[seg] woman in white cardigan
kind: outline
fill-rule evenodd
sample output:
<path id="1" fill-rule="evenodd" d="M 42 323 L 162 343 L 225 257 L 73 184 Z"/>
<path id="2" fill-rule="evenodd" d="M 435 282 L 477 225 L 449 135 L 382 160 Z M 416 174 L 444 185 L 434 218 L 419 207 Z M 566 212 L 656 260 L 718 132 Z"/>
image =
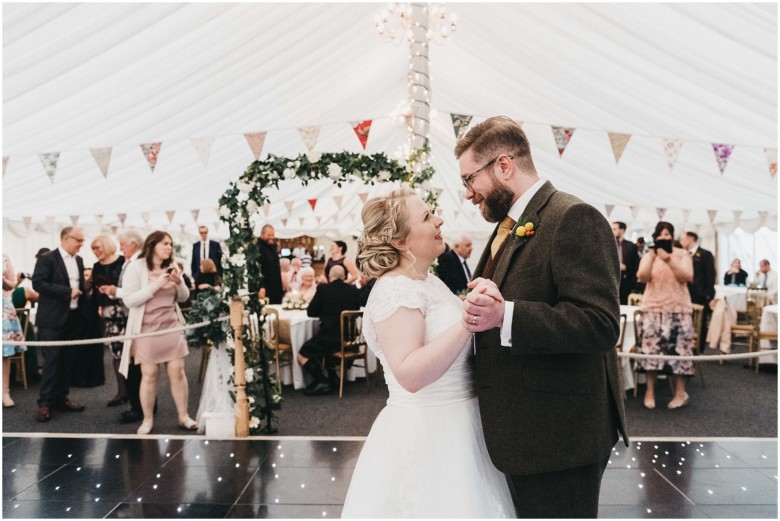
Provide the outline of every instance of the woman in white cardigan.
<path id="1" fill-rule="evenodd" d="M 177 303 L 187 300 L 189 291 L 174 262 L 172 237 L 165 232 L 156 230 L 147 237 L 140 256 L 127 267 L 123 279 L 123 301 L 129 310 L 126 331 L 128 335 L 169 329 L 182 325 L 184 320 Z M 179 426 L 186 430 L 197 430 L 197 423 L 188 416 L 188 384 L 184 368 L 184 358 L 189 353 L 183 332 L 175 332 L 164 335 L 126 340 L 120 364 L 120 372 L 126 376 L 130 357 L 134 357 L 135 363 L 141 365 L 142 379 L 140 387 L 140 399 L 144 417 L 137 434 L 149 434 L 153 426 L 153 411 L 160 363 L 167 363 L 167 371 L 171 384 L 171 391 L 177 410 Z"/>

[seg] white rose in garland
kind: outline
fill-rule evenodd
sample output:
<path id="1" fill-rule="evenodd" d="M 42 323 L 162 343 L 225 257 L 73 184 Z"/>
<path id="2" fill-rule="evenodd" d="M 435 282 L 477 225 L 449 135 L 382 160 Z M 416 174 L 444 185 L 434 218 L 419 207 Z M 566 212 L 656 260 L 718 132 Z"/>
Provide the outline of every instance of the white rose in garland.
<path id="1" fill-rule="evenodd" d="M 251 383 L 254 379 L 254 370 L 251 368 L 246 368 L 245 371 L 245 375 L 246 381 L 247 383 Z"/>
<path id="2" fill-rule="evenodd" d="M 342 170 L 341 166 L 336 163 L 332 163 L 328 165 L 328 175 L 331 180 L 335 181 L 339 179 L 342 175 Z M 389 177 L 389 172 L 388 175 Z"/>
<path id="3" fill-rule="evenodd" d="M 229 258 L 229 262 L 231 266 L 242 267 L 246 264 L 246 259 L 244 255 L 239 253 L 237 253 L 232 255 Z"/>
<path id="4" fill-rule="evenodd" d="M 255 429 L 259 427 L 260 425 L 260 421 L 258 417 L 252 416 L 249 422 L 249 428 L 251 429 Z"/>
<path id="5" fill-rule="evenodd" d="M 311 163 L 315 163 L 319 162 L 322 157 L 322 153 L 318 151 L 311 151 L 306 154 L 308 158 Z"/>
<path id="6" fill-rule="evenodd" d="M 250 192 L 252 187 L 251 185 L 247 183 L 242 181 L 238 181 L 236 186 L 239 190 L 239 192 L 244 193 L 248 193 Z"/>
<path id="7" fill-rule="evenodd" d="M 391 176 L 390 172 L 386 170 L 381 170 L 378 175 L 378 179 L 383 182 L 390 180 Z"/>
<path id="8" fill-rule="evenodd" d="M 251 214 L 253 214 L 257 212 L 259 208 L 257 204 L 254 200 L 249 200 L 246 207 L 248 212 Z"/>
<path id="9" fill-rule="evenodd" d="M 288 168 L 283 171 L 283 177 L 288 180 L 293 179 L 297 176 L 295 170 Z"/>
<path id="10" fill-rule="evenodd" d="M 270 171 L 268 175 L 268 179 L 271 180 L 277 180 L 280 178 L 279 174 L 275 171 Z"/>
<path id="11" fill-rule="evenodd" d="M 226 220 L 230 218 L 231 214 L 230 208 L 227 208 L 229 207 L 223 205 L 219 207 L 219 213 L 220 217 L 224 220 Z"/>

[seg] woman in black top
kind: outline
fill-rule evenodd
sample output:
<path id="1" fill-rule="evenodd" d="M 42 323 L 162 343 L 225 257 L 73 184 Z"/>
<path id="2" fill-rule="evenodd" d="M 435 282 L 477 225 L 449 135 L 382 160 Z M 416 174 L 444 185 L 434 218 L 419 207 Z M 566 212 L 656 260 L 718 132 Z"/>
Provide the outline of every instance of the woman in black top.
<path id="1" fill-rule="evenodd" d="M 724 276 L 724 285 L 738 285 L 745 286 L 747 283 L 747 279 L 748 275 L 747 272 L 741 269 L 741 263 L 739 259 L 734 259 L 728 272 Z"/>

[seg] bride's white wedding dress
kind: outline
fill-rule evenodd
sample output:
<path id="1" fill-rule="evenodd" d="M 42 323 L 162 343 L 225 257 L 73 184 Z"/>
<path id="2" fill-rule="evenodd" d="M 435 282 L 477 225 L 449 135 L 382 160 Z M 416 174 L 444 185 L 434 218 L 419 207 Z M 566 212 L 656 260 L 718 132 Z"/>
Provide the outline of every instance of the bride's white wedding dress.
<path id="1" fill-rule="evenodd" d="M 461 318 L 462 304 L 438 277 L 430 275 L 424 281 L 398 276 L 379 279 L 372 291 L 365 310 L 363 331 L 368 345 L 382 364 L 389 392 L 387 405 L 376 418 L 357 462 L 341 517 L 360 518 L 473 518 L 516 517 L 505 476 L 494 467 L 485 447 L 471 364 L 471 342 L 467 343 L 449 370 L 436 381 L 416 393 L 411 393 L 402 388 L 393 375 L 383 353 L 394 346 L 379 346 L 374 325 L 388 318 L 401 307 L 419 309 L 425 317 L 425 343 L 433 340 Z"/>

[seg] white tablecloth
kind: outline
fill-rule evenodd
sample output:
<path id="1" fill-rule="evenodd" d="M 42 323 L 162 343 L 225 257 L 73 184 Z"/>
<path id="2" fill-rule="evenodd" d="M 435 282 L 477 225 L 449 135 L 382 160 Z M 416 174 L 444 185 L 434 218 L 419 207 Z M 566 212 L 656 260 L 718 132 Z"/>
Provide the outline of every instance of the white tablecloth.
<path id="1" fill-rule="evenodd" d="M 736 286 L 716 285 L 715 287 L 716 293 L 715 298 L 725 298 L 734 310 L 739 311 L 745 311 L 747 308 L 747 288 L 745 287 Z"/>
<path id="2" fill-rule="evenodd" d="M 763 307 L 760 325 L 760 332 L 777 332 L 778 328 L 778 305 L 774 304 Z M 759 346 L 761 350 L 777 349 L 777 341 L 762 340 Z M 776 364 L 778 363 L 776 355 L 766 355 L 759 357 L 758 362 L 761 363 L 767 363 Z"/>
<path id="3" fill-rule="evenodd" d="M 641 308 L 637 306 L 620 305 L 620 313 L 627 315 L 627 320 L 622 351 L 627 354 L 635 344 L 634 319 L 634 311 Z M 634 388 L 636 384 L 634 381 L 632 368 L 633 360 L 629 358 L 621 358 L 621 363 L 622 367 L 625 390 L 629 390 Z"/>
<path id="4" fill-rule="evenodd" d="M 278 310 L 280 321 L 289 321 L 290 340 L 293 353 L 292 374 L 289 367 L 283 367 L 282 372 L 282 382 L 285 386 L 292 383 L 295 389 L 302 389 L 307 385 L 309 377 L 303 373 L 302 369 L 297 360 L 298 353 L 303 344 L 317 333 L 319 329 L 319 318 L 308 317 L 306 310 L 285 310 L 279 305 L 269 306 Z M 354 366 L 347 372 L 346 381 L 353 381 L 359 377 L 365 377 L 365 369 Z M 373 352 L 369 351 L 368 358 L 369 372 L 374 372 L 376 368 L 376 359 Z M 281 339 L 283 342 L 287 339 Z"/>

